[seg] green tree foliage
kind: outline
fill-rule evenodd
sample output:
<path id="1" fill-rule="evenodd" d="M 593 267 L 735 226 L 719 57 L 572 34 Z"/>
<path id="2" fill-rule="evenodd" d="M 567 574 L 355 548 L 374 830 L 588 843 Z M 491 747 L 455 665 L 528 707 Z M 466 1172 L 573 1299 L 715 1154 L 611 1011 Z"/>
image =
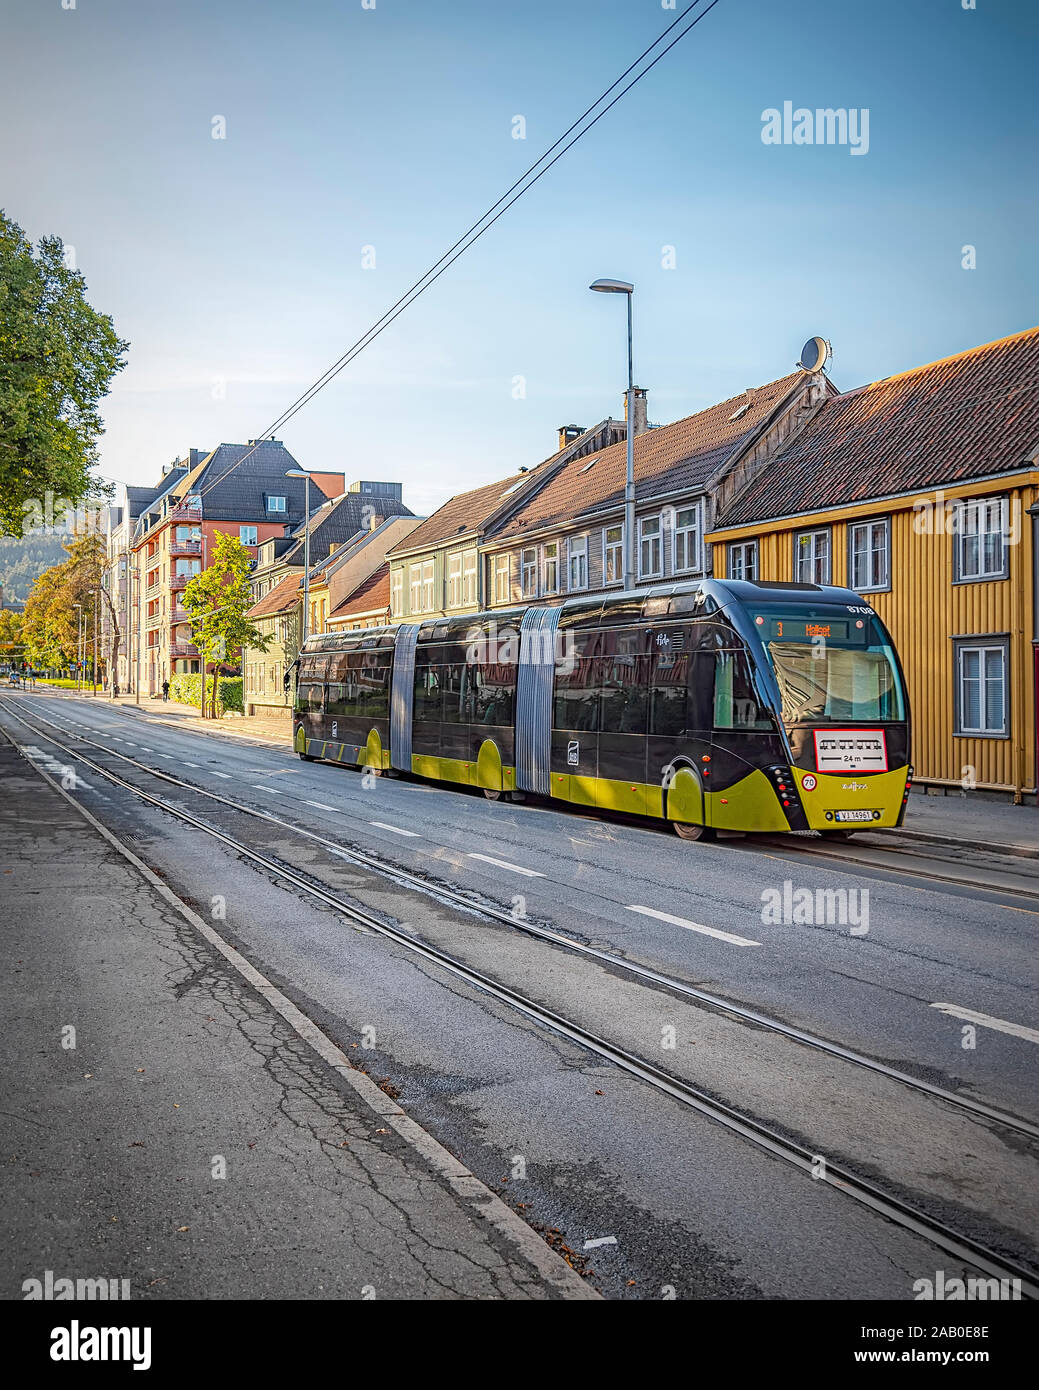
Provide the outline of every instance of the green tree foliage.
<path id="1" fill-rule="evenodd" d="M 0 534 L 19 537 L 27 528 L 55 522 L 66 508 L 76 506 L 94 491 L 90 475 L 103 425 L 98 407 L 116 372 L 122 368 L 128 344 L 117 336 L 111 318 L 94 310 L 85 298 L 86 284 L 81 274 L 67 265 L 61 238 L 43 237 L 35 250 L 19 226 L 0 211 Z"/>
<path id="2" fill-rule="evenodd" d="M 25 603 L 36 578 L 46 569 L 64 561 L 65 557 L 63 545 L 69 536 L 56 532 L 32 531 L 23 538 L 0 537 L 0 580 L 5 600 Z"/>
<path id="3" fill-rule="evenodd" d="M 182 605 L 192 616 L 192 639 L 199 652 L 203 674 L 220 663 L 236 661 L 244 645 L 266 652 L 271 640 L 244 616 L 253 603 L 250 592 L 250 553 L 237 537 L 217 531 L 209 566 L 191 579 L 183 592 Z M 216 678 L 202 700 L 201 709 L 204 718 L 208 707 L 212 717 L 216 717 L 218 699 Z"/>

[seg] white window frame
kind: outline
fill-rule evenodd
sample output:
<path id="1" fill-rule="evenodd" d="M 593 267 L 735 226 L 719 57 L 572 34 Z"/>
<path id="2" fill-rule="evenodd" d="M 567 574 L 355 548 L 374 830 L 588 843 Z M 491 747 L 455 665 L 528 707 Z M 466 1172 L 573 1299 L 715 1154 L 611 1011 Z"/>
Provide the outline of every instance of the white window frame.
<path id="1" fill-rule="evenodd" d="M 462 571 L 461 598 L 462 606 L 474 606 L 477 602 L 477 591 L 478 553 L 475 548 L 462 553 Z"/>
<path id="2" fill-rule="evenodd" d="M 604 527 L 602 532 L 603 546 L 603 586 L 623 584 L 624 564 L 624 524 Z M 617 540 L 608 539 L 613 532 L 617 533 Z M 614 572 L 613 576 L 609 575 L 612 566 Z"/>
<path id="3" fill-rule="evenodd" d="M 400 617 L 403 610 L 404 568 L 400 567 L 391 571 L 390 584 L 390 595 L 391 617 Z"/>
<path id="4" fill-rule="evenodd" d="M 447 571 L 447 605 L 450 610 L 461 606 L 462 602 L 463 583 L 462 576 L 462 552 L 455 552 L 448 556 Z"/>
<path id="5" fill-rule="evenodd" d="M 1009 737 L 1009 647 L 1006 640 L 982 639 L 958 642 L 956 657 L 957 696 L 956 703 L 956 735 L 963 736 L 1005 738 Z M 989 661 L 998 657 L 1002 720 L 999 728 L 987 724 L 985 687 L 992 678 L 988 673 Z M 980 723 L 976 726 L 968 725 L 965 718 L 966 707 L 965 688 L 968 679 L 977 682 Z M 964 657 L 969 654 L 978 656 L 978 676 L 967 678 L 964 667 Z"/>
<path id="6" fill-rule="evenodd" d="M 823 527 L 796 532 L 793 539 L 794 557 L 793 569 L 795 582 L 828 585 L 832 582 L 832 539 L 830 527 Z M 802 555 L 800 543 L 803 538 L 810 538 L 811 544 L 807 553 Z"/>
<path id="7" fill-rule="evenodd" d="M 567 572 L 569 593 L 587 590 L 589 579 L 588 552 L 588 534 L 568 538 L 568 563 Z M 575 561 L 577 573 L 575 577 Z"/>
<path id="8" fill-rule="evenodd" d="M 287 512 L 287 497 L 283 495 L 270 496 L 270 494 L 267 499 L 267 510 L 270 512 Z"/>
<path id="9" fill-rule="evenodd" d="M 494 602 L 503 604 L 509 602 L 511 595 L 511 554 L 507 552 L 493 556 L 493 584 Z"/>
<path id="10" fill-rule="evenodd" d="M 422 562 L 422 598 L 423 606 L 421 612 L 432 612 L 435 608 L 435 567 L 434 560 L 430 559 Z"/>
<path id="11" fill-rule="evenodd" d="M 523 548 L 520 552 L 520 567 L 521 593 L 524 598 L 536 598 L 539 592 L 538 585 L 539 570 L 537 546 Z"/>
<path id="12" fill-rule="evenodd" d="M 955 560 L 954 577 L 958 583 L 981 582 L 1008 578 L 1007 497 L 989 497 L 956 502 L 954 541 Z M 998 537 L 998 565 L 989 564 L 986 557 L 986 537 Z M 973 540 L 975 549 L 974 564 L 969 564 L 968 555 Z"/>
<path id="13" fill-rule="evenodd" d="M 884 517 L 848 524 L 848 547 L 849 587 L 859 593 L 888 591 L 891 585 L 891 563 L 890 518 Z M 857 555 L 856 536 L 864 532 L 866 540 L 865 551 Z M 859 574 L 857 564 L 858 558 L 865 558 L 866 575 Z M 878 534 L 884 543 L 878 550 L 873 541 Z"/>
<path id="14" fill-rule="evenodd" d="M 638 575 L 639 579 L 663 577 L 663 522 L 660 514 L 638 518 L 638 537 L 639 541 L 638 554 Z M 647 543 L 651 554 L 655 542 L 657 557 L 657 567 L 649 568 L 644 562 Z M 655 524 L 657 530 L 646 533 L 646 526 Z"/>
<path id="15" fill-rule="evenodd" d="M 729 542 L 728 549 L 727 578 L 735 580 L 751 581 L 758 579 L 758 541 L 755 539 L 743 542 Z"/>
<path id="16" fill-rule="evenodd" d="M 239 529 L 239 539 L 241 544 L 253 547 L 257 546 L 257 527 L 254 525 L 241 525 Z M 251 539 L 246 538 L 251 535 Z"/>
<path id="17" fill-rule="evenodd" d="M 422 601 L 422 567 L 421 562 L 412 562 L 409 566 L 409 588 L 410 612 L 416 614 L 422 611 L 421 605 Z"/>
<path id="18" fill-rule="evenodd" d="M 675 509 L 675 524 L 672 553 L 672 569 L 674 573 L 702 572 L 702 532 L 701 523 L 702 509 L 698 501 L 689 507 Z M 693 518 L 682 525 L 679 520 L 683 514 L 688 514 Z M 679 549 L 684 551 L 684 563 L 679 563 Z"/>
<path id="19" fill-rule="evenodd" d="M 541 548 L 541 594 L 546 595 L 552 595 L 560 592 L 560 582 L 559 541 L 544 543 Z M 552 577 L 551 582 L 549 578 L 550 566 Z"/>

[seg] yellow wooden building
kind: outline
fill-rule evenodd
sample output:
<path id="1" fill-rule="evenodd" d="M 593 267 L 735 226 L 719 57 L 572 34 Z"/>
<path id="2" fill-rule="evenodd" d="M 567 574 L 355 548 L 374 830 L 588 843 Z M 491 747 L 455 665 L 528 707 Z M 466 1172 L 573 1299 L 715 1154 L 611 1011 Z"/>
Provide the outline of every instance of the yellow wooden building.
<path id="1" fill-rule="evenodd" d="M 757 474 L 733 479 L 715 499 L 715 525 L 708 534 L 715 576 L 847 585 L 872 605 L 893 634 L 905 670 L 913 717 L 913 759 L 918 785 L 1005 793 L 1017 801 L 1037 795 L 1036 709 L 1039 702 L 1039 329 L 1033 329 L 829 399 Z"/>

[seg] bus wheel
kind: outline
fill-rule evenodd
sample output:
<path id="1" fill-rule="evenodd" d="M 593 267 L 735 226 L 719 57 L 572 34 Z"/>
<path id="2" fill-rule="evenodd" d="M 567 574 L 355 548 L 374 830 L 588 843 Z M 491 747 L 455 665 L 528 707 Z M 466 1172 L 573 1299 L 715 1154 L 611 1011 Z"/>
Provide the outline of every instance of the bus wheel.
<path id="1" fill-rule="evenodd" d="M 483 795 L 488 801 L 495 802 L 500 800 L 505 801 L 511 800 L 511 793 L 494 788 L 483 788 Z"/>
<path id="2" fill-rule="evenodd" d="M 672 825 L 675 832 L 681 839 L 692 841 L 713 839 L 712 832 L 706 827 L 690 823 L 673 821 Z"/>

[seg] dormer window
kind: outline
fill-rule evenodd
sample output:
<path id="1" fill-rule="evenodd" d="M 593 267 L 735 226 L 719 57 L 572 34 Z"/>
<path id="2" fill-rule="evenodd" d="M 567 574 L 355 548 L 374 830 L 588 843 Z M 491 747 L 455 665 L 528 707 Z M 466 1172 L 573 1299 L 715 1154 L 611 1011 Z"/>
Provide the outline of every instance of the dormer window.
<path id="1" fill-rule="evenodd" d="M 286 512 L 287 508 L 287 498 L 284 496 L 267 496 L 267 510 L 270 512 Z"/>

